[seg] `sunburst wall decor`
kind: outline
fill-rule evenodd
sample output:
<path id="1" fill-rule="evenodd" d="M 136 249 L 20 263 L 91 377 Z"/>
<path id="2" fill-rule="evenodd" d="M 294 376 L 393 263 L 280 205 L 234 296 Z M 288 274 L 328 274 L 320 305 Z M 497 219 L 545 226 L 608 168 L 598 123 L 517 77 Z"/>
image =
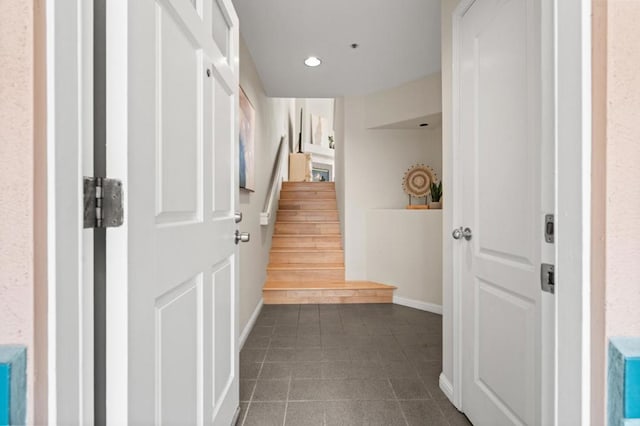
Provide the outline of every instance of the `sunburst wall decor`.
<path id="1" fill-rule="evenodd" d="M 420 164 L 416 164 L 408 169 L 405 173 L 403 178 L 402 185 L 405 193 L 414 197 L 425 197 L 429 192 L 431 182 L 437 182 L 437 176 L 431 167 Z"/>

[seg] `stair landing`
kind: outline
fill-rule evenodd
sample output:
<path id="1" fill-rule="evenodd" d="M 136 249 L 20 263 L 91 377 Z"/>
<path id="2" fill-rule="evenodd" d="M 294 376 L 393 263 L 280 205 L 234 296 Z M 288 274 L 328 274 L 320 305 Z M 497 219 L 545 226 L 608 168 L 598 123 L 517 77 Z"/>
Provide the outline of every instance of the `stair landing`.
<path id="1" fill-rule="evenodd" d="M 291 282 L 267 281 L 263 289 L 263 299 L 265 304 L 336 304 L 359 303 L 392 303 L 393 292 L 396 287 L 367 281 L 298 281 Z"/>

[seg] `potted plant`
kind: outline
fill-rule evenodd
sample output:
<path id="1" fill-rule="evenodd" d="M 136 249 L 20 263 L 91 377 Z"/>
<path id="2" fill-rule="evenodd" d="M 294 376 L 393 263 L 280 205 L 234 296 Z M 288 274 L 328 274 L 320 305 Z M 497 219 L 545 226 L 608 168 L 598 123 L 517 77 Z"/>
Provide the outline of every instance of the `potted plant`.
<path id="1" fill-rule="evenodd" d="M 441 209 L 442 186 L 442 182 L 437 182 L 439 183 L 432 182 L 430 185 L 431 200 L 429 204 L 429 209 Z"/>

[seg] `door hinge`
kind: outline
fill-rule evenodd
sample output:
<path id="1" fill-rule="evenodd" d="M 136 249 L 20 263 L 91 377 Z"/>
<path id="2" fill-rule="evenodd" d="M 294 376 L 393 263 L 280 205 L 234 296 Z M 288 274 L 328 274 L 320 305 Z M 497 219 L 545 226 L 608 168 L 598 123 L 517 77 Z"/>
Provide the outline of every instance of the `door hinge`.
<path id="1" fill-rule="evenodd" d="M 84 177 L 83 181 L 84 193 L 84 228 L 103 228 L 118 227 L 122 225 L 123 221 L 123 204 L 122 183 L 120 180 L 97 177 Z"/>
<path id="2" fill-rule="evenodd" d="M 553 294 L 555 293 L 555 278 L 554 265 L 550 264 L 543 263 L 541 266 L 541 290 Z"/>
<path id="3" fill-rule="evenodd" d="M 554 215 L 552 214 L 549 214 L 545 215 L 545 227 L 544 231 L 545 235 L 545 241 L 548 243 L 554 243 Z"/>

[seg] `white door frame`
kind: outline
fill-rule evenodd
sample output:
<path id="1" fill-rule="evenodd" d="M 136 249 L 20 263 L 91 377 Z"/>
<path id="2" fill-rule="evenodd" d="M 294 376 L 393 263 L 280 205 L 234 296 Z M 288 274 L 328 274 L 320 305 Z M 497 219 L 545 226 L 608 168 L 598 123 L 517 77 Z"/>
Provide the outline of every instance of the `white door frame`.
<path id="1" fill-rule="evenodd" d="M 589 424 L 590 376 L 590 219 L 591 107 L 591 0 L 553 0 L 555 61 L 555 137 L 558 142 L 555 149 L 556 281 L 556 319 L 555 338 L 556 342 L 555 365 L 555 424 Z M 452 154 L 450 160 L 453 197 L 449 223 L 459 224 L 461 212 L 455 206 L 461 206 L 461 184 L 455 177 L 455 160 L 459 145 L 459 117 L 455 110 L 460 88 L 458 88 L 460 40 L 460 24 L 462 16 L 475 0 L 461 0 L 452 17 Z M 453 264 L 452 278 L 453 368 L 453 402 L 459 409 L 462 405 L 462 332 L 461 291 L 459 265 Z M 446 255 L 455 260 L 452 251 Z"/>
<path id="2" fill-rule="evenodd" d="M 591 147 L 592 143 L 591 122 L 591 0 L 556 0 L 556 130 L 557 134 L 556 155 L 556 213 L 557 299 L 556 354 L 557 424 L 590 424 L 590 319 L 591 207 Z"/>
<path id="3" fill-rule="evenodd" d="M 47 346 L 38 350 L 47 351 L 47 383 L 47 414 L 40 417 L 47 418 L 49 424 L 94 424 L 93 386 L 93 230 L 83 230 L 83 188 L 82 175 L 93 175 L 93 1 L 63 1 L 46 0 L 46 92 L 47 142 Z"/>

